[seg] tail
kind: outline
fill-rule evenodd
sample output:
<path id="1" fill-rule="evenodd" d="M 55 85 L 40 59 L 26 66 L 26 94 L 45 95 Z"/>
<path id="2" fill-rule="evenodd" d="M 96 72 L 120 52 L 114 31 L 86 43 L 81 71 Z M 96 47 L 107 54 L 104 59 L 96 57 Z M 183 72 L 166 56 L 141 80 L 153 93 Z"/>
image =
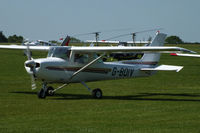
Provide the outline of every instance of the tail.
<path id="1" fill-rule="evenodd" d="M 61 46 L 68 46 L 70 41 L 70 36 L 67 36 L 63 42 L 62 42 Z"/>
<path id="2" fill-rule="evenodd" d="M 139 61 L 149 64 L 155 65 L 159 62 L 160 58 L 160 53 L 153 53 L 151 54 L 147 53 L 149 54 L 144 54 L 143 56 Z M 163 46 L 164 44 L 165 39 L 167 35 L 162 33 L 157 32 L 156 36 L 152 42 L 149 46 L 149 47 L 154 46 Z"/>

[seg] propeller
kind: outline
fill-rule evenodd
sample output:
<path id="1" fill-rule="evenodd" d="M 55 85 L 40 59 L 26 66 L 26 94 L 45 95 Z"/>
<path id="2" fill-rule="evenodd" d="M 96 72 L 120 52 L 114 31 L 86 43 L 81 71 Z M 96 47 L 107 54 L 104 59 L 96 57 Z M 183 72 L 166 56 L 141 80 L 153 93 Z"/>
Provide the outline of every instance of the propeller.
<path id="1" fill-rule="evenodd" d="M 88 33 L 76 34 L 72 36 L 82 36 L 94 34 L 95 36 L 95 38 L 97 46 L 98 46 L 98 42 L 100 33 L 105 32 L 114 32 L 125 31 L 133 29 L 134 28 L 120 28 L 122 29 L 117 29 L 103 30 L 95 32 L 90 32 Z"/>
<path id="2" fill-rule="evenodd" d="M 36 85 L 35 80 L 36 76 L 34 75 L 36 74 L 35 71 L 36 64 L 32 57 L 31 56 L 30 47 L 29 49 L 29 44 L 27 44 L 27 48 L 26 53 L 28 59 L 25 63 L 25 66 L 30 68 L 30 71 L 32 71 L 31 78 L 31 86 L 32 90 L 36 89 Z"/>
<path id="3" fill-rule="evenodd" d="M 77 34 L 73 36 L 81 36 L 94 34 L 95 36 L 95 38 L 97 46 L 98 46 L 99 34 L 102 32 L 99 31 L 97 32 L 91 32 L 89 33 Z"/>
<path id="4" fill-rule="evenodd" d="M 162 28 L 158 28 L 160 29 L 152 29 L 146 30 L 135 32 L 124 34 L 123 34 L 116 36 L 106 39 L 104 40 L 111 40 L 117 38 L 128 36 L 132 35 L 130 36 L 132 36 L 133 43 L 135 46 L 135 40 L 136 34 L 141 33 L 153 31 L 160 30 L 164 29 Z"/>

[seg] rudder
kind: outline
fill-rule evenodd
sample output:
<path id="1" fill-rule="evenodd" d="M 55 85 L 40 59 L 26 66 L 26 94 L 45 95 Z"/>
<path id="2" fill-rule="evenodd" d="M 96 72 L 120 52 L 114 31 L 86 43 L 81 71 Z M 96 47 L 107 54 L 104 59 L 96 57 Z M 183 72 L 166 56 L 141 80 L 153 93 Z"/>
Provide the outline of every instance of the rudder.
<path id="1" fill-rule="evenodd" d="M 146 53 L 148 54 L 144 54 L 142 58 L 140 60 L 143 62 L 152 62 L 152 64 L 157 64 L 160 59 L 160 53 L 151 53 L 153 54 Z M 152 42 L 149 46 L 149 47 L 154 46 L 163 46 L 165 41 L 165 39 L 167 35 L 166 34 L 157 32 L 156 36 Z"/>

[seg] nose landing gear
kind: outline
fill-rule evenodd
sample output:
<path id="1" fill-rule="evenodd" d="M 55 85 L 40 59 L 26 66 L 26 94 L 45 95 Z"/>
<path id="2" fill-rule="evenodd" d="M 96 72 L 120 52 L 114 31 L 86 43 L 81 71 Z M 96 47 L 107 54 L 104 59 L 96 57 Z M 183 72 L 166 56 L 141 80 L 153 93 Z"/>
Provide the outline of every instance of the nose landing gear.
<path id="1" fill-rule="evenodd" d="M 49 96 L 53 96 L 55 94 L 54 89 L 54 88 L 50 86 L 48 87 L 47 88 L 46 95 Z"/>
<path id="2" fill-rule="evenodd" d="M 48 88 L 47 85 L 48 84 L 44 83 L 43 86 L 38 93 L 38 98 L 43 99 L 45 99 L 47 95 L 48 96 L 52 96 L 56 93 L 54 93 L 54 88 L 50 86 Z"/>

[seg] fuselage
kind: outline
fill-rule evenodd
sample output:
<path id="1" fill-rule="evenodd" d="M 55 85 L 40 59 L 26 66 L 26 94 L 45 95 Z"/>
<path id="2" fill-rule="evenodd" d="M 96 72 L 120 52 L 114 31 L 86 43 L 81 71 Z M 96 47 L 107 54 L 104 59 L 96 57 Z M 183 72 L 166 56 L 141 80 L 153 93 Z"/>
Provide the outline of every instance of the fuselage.
<path id="1" fill-rule="evenodd" d="M 39 64 L 35 69 L 35 75 L 38 79 L 48 83 L 65 83 L 69 82 L 69 78 L 71 83 L 75 83 L 86 82 L 103 80 L 107 80 L 125 78 L 130 78 L 141 77 L 150 76 L 155 73 L 154 72 L 148 71 L 149 72 L 141 71 L 140 68 L 148 67 L 152 66 L 148 64 L 143 64 L 139 63 L 139 64 L 135 63 L 131 64 L 126 64 L 122 62 L 98 62 L 98 61 L 92 65 L 88 67 L 79 73 L 71 79 L 70 79 L 73 74 L 87 64 L 70 61 L 61 58 L 53 57 L 49 57 L 47 58 L 36 59 L 33 61 Z M 26 69 L 28 73 L 32 73 L 31 69 L 30 68 L 25 66 Z"/>

